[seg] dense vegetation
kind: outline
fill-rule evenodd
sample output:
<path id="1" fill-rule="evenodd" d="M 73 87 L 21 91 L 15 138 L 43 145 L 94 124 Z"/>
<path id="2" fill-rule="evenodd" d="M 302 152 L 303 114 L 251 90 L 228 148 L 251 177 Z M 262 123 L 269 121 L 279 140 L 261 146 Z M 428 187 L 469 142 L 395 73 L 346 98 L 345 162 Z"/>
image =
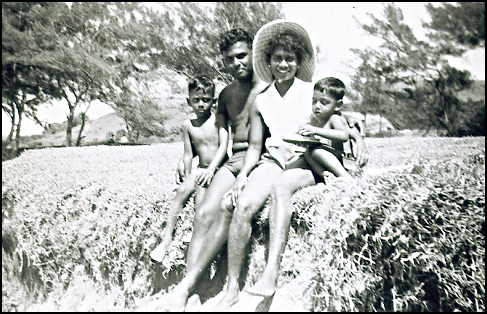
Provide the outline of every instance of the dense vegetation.
<path id="1" fill-rule="evenodd" d="M 292 199 L 296 211 L 286 251 L 283 258 L 279 285 L 287 298 L 311 311 L 485 311 L 485 138 L 397 137 L 380 139 L 366 138 L 372 160 L 355 184 L 330 178 L 328 183 L 299 190 Z M 164 295 L 184 272 L 184 255 L 192 224 L 193 209 L 190 202 L 181 215 L 169 255 L 159 264 L 152 263 L 147 255 L 161 237 L 170 201 L 174 194 L 174 169 L 182 149 L 181 143 L 139 146 L 100 146 L 73 148 L 51 148 L 27 151 L 17 158 L 2 163 L 2 311 L 110 311 L 133 310 L 141 306 L 142 299 L 158 291 Z M 267 206 L 256 219 L 247 284 L 253 283 L 263 268 L 267 235 Z"/>
<path id="2" fill-rule="evenodd" d="M 167 133 L 163 126 L 167 118 L 167 101 L 173 95 L 181 96 L 181 91 L 176 88 L 165 94 L 162 103 L 150 93 L 150 89 L 161 89 L 154 80 L 162 69 L 187 77 L 200 73 L 208 74 L 219 83 L 226 84 L 232 79 L 224 70 L 218 46 L 220 32 L 235 27 L 244 27 L 253 35 L 265 22 L 284 17 L 280 2 L 160 2 L 155 4 L 140 2 L 2 2 L 2 111 L 10 118 L 11 128 L 5 143 L 15 153 L 20 150 L 22 119 L 29 118 L 43 126 L 46 132 L 65 131 L 63 146 L 84 146 L 83 139 L 89 110 L 102 102 L 112 107 L 125 122 L 125 131 L 130 140 L 136 142 L 142 138 L 151 136 L 166 137 Z M 473 82 L 469 72 L 457 69 L 450 65 L 449 57 L 460 57 L 469 49 L 485 47 L 485 2 L 460 2 L 456 3 L 429 3 L 425 5 L 432 21 L 423 24 L 428 40 L 419 40 L 404 21 L 402 11 L 392 3 L 384 3 L 382 15 L 370 14 L 372 24 L 359 24 L 367 34 L 381 39 L 381 45 L 363 50 L 354 49 L 359 65 L 343 59 L 354 71 L 349 95 L 354 94 L 355 109 L 367 113 L 384 115 L 401 129 L 438 129 L 450 136 L 485 136 L 485 95 L 480 99 L 470 100 L 459 97 L 460 93 L 468 91 Z M 61 100 L 67 104 L 67 119 L 64 125 L 50 125 L 38 117 L 40 109 Z M 169 74 L 163 78 L 172 85 L 178 76 Z M 318 57 L 323 47 L 317 46 Z"/>

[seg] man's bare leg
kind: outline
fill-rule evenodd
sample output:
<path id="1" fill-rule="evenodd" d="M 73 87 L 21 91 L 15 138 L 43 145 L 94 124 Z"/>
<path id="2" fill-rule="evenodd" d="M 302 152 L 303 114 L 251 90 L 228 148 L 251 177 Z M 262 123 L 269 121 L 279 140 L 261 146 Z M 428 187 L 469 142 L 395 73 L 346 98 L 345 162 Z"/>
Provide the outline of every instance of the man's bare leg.
<path id="1" fill-rule="evenodd" d="M 200 278 L 203 271 L 207 269 L 211 262 L 220 251 L 227 241 L 228 235 L 228 229 L 232 216 L 232 212 L 228 210 L 228 205 L 226 201 L 231 203 L 229 198 L 222 200 L 220 207 L 225 207 L 219 210 L 213 223 L 207 233 L 207 241 L 205 241 L 204 246 L 199 252 L 198 258 L 194 259 L 192 266 L 188 268 L 185 276 L 177 286 L 173 290 L 168 300 L 168 311 L 184 311 L 188 297 L 194 289 Z"/>
<path id="2" fill-rule="evenodd" d="M 223 196 L 231 187 L 236 179 L 233 174 L 227 167 L 221 167 L 216 173 L 211 183 L 206 192 L 205 197 L 200 206 L 195 209 L 195 213 L 193 231 L 192 237 L 189 244 L 187 258 L 187 268 L 191 269 L 198 258 L 200 250 L 204 249 L 207 242 L 212 240 L 207 234 L 219 211 Z"/>

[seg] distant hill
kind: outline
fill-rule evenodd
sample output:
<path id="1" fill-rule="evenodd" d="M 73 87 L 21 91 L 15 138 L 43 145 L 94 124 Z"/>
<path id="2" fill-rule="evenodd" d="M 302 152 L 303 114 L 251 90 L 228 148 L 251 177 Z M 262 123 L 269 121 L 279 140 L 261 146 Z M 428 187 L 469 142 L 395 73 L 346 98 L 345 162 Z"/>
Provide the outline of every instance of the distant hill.
<path id="1" fill-rule="evenodd" d="M 191 109 L 186 103 L 186 77 L 169 70 L 162 68 L 155 72 L 151 80 L 151 84 L 152 88 L 150 92 L 159 104 L 167 119 L 164 123 L 164 127 L 168 136 L 163 139 L 154 139 L 153 142 L 168 142 L 181 141 L 180 129 L 183 121 L 188 118 L 192 117 Z M 93 143 L 106 141 L 108 133 L 126 129 L 123 119 L 114 112 L 96 119 L 88 121 L 83 132 L 83 143 Z M 32 147 L 63 146 L 65 141 L 66 132 L 62 131 L 54 134 L 46 134 L 23 137 L 21 143 L 21 147 Z M 386 131 L 396 129 L 385 117 L 381 117 L 377 115 L 366 114 L 366 130 L 369 135 L 375 134 L 382 131 Z M 460 93 L 460 98 L 464 100 L 470 99 L 474 101 L 485 99 L 485 81 L 475 81 L 470 89 Z M 78 126 L 73 129 L 73 141 L 76 140 L 80 127 Z M 217 91 L 222 90 L 219 85 Z"/>
<path id="2" fill-rule="evenodd" d="M 463 100 L 468 100 L 469 98 L 474 101 L 485 100 L 485 82 L 483 79 L 482 81 L 478 80 L 474 81 L 470 89 L 466 90 L 467 91 L 462 91 L 459 93 L 459 97 Z"/>
<path id="3" fill-rule="evenodd" d="M 164 139 L 154 139 L 151 141 L 162 142 L 181 141 L 180 128 L 184 120 L 192 116 L 191 108 L 186 103 L 186 94 L 187 89 L 185 77 L 173 71 L 163 68 L 160 69 L 150 74 L 150 94 L 160 106 L 162 112 L 166 115 L 166 119 L 163 124 L 167 135 Z M 126 126 L 124 120 L 115 113 L 111 113 L 96 119 L 87 121 L 83 133 L 83 144 L 102 142 L 106 142 L 109 131 L 115 133 L 120 130 L 126 130 Z M 64 130 L 53 134 L 45 134 L 22 137 L 21 143 L 21 147 L 31 147 L 64 146 L 66 135 L 66 131 Z M 76 141 L 80 127 L 78 126 L 72 129 L 72 140 Z"/>
<path id="4" fill-rule="evenodd" d="M 101 142 L 106 141 L 108 132 L 114 132 L 125 129 L 125 124 L 122 118 L 121 118 L 115 113 L 111 113 L 96 119 L 87 121 L 83 133 L 84 138 L 82 142 Z M 28 147 L 64 146 L 66 136 L 66 130 L 61 131 L 53 134 L 45 134 L 23 137 L 22 144 L 21 146 Z M 76 141 L 80 126 L 75 126 L 72 131 L 73 137 L 72 135 L 73 141 Z"/>

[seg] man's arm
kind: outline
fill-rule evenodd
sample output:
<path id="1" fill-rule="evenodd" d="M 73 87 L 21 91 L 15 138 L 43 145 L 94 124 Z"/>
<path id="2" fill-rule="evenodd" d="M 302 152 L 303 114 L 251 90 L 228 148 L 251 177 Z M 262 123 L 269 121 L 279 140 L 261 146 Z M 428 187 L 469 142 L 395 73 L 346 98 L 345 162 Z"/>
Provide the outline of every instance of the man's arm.
<path id="1" fill-rule="evenodd" d="M 231 190 L 233 203 L 235 204 L 238 197 L 245 186 L 248 176 L 259 160 L 261 155 L 264 139 L 264 123 L 257 109 L 255 102 L 251 107 L 249 117 L 250 122 L 249 133 L 249 146 L 246 153 L 243 166 L 236 178 L 234 186 Z"/>

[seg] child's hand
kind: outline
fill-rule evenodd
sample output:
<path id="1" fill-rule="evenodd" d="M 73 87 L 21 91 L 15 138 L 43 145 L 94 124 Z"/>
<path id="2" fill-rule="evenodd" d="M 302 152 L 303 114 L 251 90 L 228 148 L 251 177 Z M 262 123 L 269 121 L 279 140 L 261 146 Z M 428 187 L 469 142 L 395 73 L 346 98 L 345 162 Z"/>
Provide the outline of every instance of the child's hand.
<path id="1" fill-rule="evenodd" d="M 365 149 L 363 150 L 357 154 L 357 158 L 356 163 L 359 167 L 363 167 L 367 164 L 369 160 L 369 156 L 367 150 Z"/>
<path id="2" fill-rule="evenodd" d="M 208 187 L 213 177 L 214 173 L 215 172 L 210 169 L 199 169 L 199 173 L 196 176 L 196 184 L 203 187 Z"/>
<path id="3" fill-rule="evenodd" d="M 307 124 L 300 127 L 297 133 L 300 135 L 305 136 L 311 136 L 315 134 L 316 134 L 316 127 L 312 126 L 312 125 Z"/>
<path id="4" fill-rule="evenodd" d="M 184 165 L 181 161 L 180 163 L 178 163 L 176 170 L 176 184 L 181 184 L 185 179 L 185 172 Z"/>

